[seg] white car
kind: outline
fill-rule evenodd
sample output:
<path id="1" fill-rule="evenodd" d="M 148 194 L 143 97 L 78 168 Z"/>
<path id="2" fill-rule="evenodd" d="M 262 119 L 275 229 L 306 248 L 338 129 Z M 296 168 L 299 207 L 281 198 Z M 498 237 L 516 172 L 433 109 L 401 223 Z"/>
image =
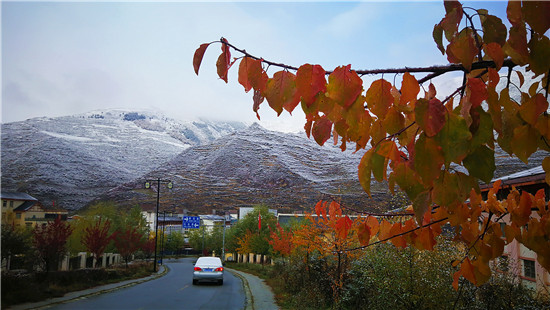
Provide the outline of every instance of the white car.
<path id="1" fill-rule="evenodd" d="M 200 281 L 205 281 L 216 282 L 220 285 L 224 284 L 223 283 L 224 268 L 220 258 L 216 257 L 199 257 L 194 266 L 193 279 L 193 285 L 195 285 Z"/>

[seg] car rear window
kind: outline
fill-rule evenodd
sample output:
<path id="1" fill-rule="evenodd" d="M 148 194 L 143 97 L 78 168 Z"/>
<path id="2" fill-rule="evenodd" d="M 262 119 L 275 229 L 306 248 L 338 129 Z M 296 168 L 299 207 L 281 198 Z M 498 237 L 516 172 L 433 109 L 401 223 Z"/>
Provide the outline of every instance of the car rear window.
<path id="1" fill-rule="evenodd" d="M 202 257 L 197 260 L 196 264 L 206 264 L 221 265 L 221 261 L 219 258 L 215 257 Z"/>

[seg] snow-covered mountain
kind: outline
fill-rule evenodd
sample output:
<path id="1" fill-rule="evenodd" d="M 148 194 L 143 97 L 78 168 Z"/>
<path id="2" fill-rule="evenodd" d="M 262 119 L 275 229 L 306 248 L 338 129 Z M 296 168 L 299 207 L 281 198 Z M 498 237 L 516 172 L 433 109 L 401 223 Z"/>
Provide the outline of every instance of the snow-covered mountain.
<path id="1" fill-rule="evenodd" d="M 2 174 L 1 183 L 3 191 L 11 190 L 24 191 L 39 199 L 44 205 L 54 202 L 61 207 L 74 210 L 82 208 L 87 202 L 109 189 L 135 179 L 172 159 L 186 149 L 193 146 L 209 143 L 220 137 L 244 128 L 244 123 L 232 122 L 211 122 L 202 120 L 183 122 L 150 112 L 140 112 L 116 110 L 106 110 L 71 116 L 51 118 L 35 118 L 20 122 L 2 124 L 1 161 Z"/>
<path id="2" fill-rule="evenodd" d="M 291 134 L 267 130 L 256 123 L 245 129 L 220 138 L 210 144 L 189 148 L 164 165 L 147 174 L 146 178 L 155 179 L 159 177 L 173 182 L 173 189 L 161 189 L 162 195 L 161 210 L 180 211 L 184 209 L 195 212 L 209 212 L 213 209 L 219 210 L 259 204 L 264 204 L 283 212 L 290 212 L 299 210 L 311 212 L 317 201 L 321 199 L 336 199 L 346 206 L 362 210 L 374 210 L 381 206 L 389 197 L 386 185 L 373 184 L 373 193 L 374 199 L 370 199 L 361 187 L 357 177 L 357 168 L 363 153 L 343 152 L 337 147 L 331 147 L 329 143 L 322 147 L 302 134 Z M 117 201 L 120 205 L 145 204 L 154 205 L 156 200 L 156 192 L 152 190 L 143 190 L 143 178 L 110 190 L 102 199 Z"/>
<path id="3" fill-rule="evenodd" d="M 282 211 L 310 210 L 319 199 L 335 199 L 356 210 L 371 210 L 383 208 L 389 197 L 387 185 L 373 182 L 371 189 L 374 199 L 367 198 L 358 181 L 357 167 L 363 153 L 344 152 L 328 143 L 322 148 L 303 134 L 293 134 L 269 131 L 256 124 L 248 127 L 241 123 L 228 123 L 203 121 L 181 122 L 152 113 L 109 110 L 56 118 L 40 118 L 6 124 L 2 124 L 1 164 L 2 168 L 2 190 L 14 190 L 26 192 L 48 205 L 54 200 L 58 206 L 73 210 L 80 209 L 92 201 L 100 199 L 114 200 L 121 206 L 152 205 L 156 204 L 156 191 L 143 189 L 144 180 L 160 178 L 173 180 L 173 190 L 162 190 L 161 209 L 179 211 L 186 209 L 192 212 L 209 212 L 213 209 L 226 209 L 257 204 L 264 204 Z M 517 159 L 513 159 L 497 148 L 496 153 L 497 177 L 540 165 L 547 152 L 534 153 L 527 166 Z"/>

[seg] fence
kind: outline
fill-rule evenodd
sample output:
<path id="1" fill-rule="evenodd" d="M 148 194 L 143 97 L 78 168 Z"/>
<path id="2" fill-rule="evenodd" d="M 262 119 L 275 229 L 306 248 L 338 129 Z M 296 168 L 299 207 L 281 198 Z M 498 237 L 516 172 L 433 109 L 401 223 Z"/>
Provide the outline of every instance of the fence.
<path id="1" fill-rule="evenodd" d="M 85 252 L 80 252 L 77 256 L 71 257 L 68 255 L 63 258 L 58 269 L 60 271 L 72 270 L 88 268 L 94 268 L 96 265 L 96 260 L 92 256 Z M 29 269 L 39 269 L 38 267 L 29 265 L 25 261 L 25 256 L 15 256 L 2 260 L 2 270 Z M 120 254 L 108 253 L 104 253 L 101 258 L 101 262 L 99 267 L 106 268 L 112 265 L 121 263 L 122 261 Z"/>
<path id="2" fill-rule="evenodd" d="M 251 253 L 247 254 L 231 253 L 226 253 L 225 256 L 225 261 L 232 261 L 240 263 L 244 263 L 265 264 L 274 264 L 274 263 L 271 257 L 267 255 L 257 254 Z"/>

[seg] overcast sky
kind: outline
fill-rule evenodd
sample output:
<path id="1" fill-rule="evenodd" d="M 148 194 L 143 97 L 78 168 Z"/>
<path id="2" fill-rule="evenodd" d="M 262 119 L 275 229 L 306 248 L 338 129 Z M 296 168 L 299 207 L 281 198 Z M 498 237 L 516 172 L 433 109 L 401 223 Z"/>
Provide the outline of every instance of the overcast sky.
<path id="1" fill-rule="evenodd" d="M 200 44 L 226 38 L 231 43 L 257 56 L 276 62 L 297 66 L 306 63 L 320 64 L 327 70 L 350 63 L 354 69 L 370 69 L 447 64 L 446 57 L 440 53 L 432 39 L 433 26 L 445 15 L 442 1 L 432 2 L 208 2 L 193 3 L 181 1 L 160 3 L 152 2 L 8 2 L 2 1 L 2 123 L 44 116 L 52 117 L 75 114 L 101 109 L 157 110 L 171 117 L 183 120 L 201 118 L 253 122 L 257 119 L 252 109 L 252 93 L 245 93 L 236 76 L 237 68 L 233 68 L 228 85 L 215 73 L 215 64 L 220 51 L 220 45 L 211 45 L 205 55 L 199 77 L 194 74 L 192 63 L 193 54 Z M 303 129 L 304 117 L 297 110 L 291 118 L 286 111 L 279 119 L 264 101 L 260 109 L 261 125 L 272 130 L 297 131 Z M 499 1 L 488 3 L 467 3 L 471 7 L 487 9 L 505 20 L 506 2 Z M 456 86 L 452 78 L 434 80 L 440 94 Z M 394 76 L 384 76 L 393 83 Z M 268 72 L 270 76 L 276 71 L 272 68 Z"/>

